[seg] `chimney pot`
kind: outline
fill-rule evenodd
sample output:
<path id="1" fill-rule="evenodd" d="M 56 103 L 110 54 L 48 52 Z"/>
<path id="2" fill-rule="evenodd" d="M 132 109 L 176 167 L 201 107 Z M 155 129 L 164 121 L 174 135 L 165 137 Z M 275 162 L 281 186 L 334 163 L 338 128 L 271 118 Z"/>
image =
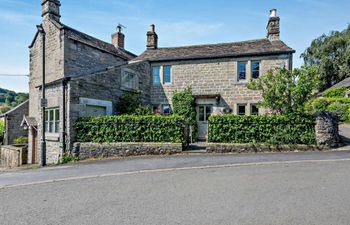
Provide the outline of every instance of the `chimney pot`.
<path id="1" fill-rule="evenodd" d="M 277 17 L 277 9 L 271 9 L 270 12 L 270 17 Z"/>
<path id="2" fill-rule="evenodd" d="M 155 25 L 153 24 L 150 25 L 150 30 L 151 32 L 155 32 Z"/>

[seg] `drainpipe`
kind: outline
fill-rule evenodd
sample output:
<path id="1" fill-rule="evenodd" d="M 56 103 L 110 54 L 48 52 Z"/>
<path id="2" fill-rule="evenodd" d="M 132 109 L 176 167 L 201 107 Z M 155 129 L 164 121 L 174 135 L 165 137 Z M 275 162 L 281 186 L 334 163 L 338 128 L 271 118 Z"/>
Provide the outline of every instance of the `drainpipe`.
<path id="1" fill-rule="evenodd" d="M 63 112 L 62 114 L 63 118 L 62 123 L 63 121 L 62 132 L 62 144 L 63 154 L 66 153 L 66 89 L 67 81 L 68 80 L 64 79 L 62 81 L 62 107 Z"/>
<path id="2" fill-rule="evenodd" d="M 37 28 L 42 37 L 42 89 L 41 108 L 41 114 L 42 112 L 41 118 L 42 122 L 41 137 L 41 166 L 46 166 L 46 141 L 45 134 L 46 130 L 45 123 L 45 112 L 47 105 L 46 99 L 45 96 L 45 74 L 46 70 L 45 66 L 45 56 L 46 56 L 45 52 L 45 48 L 46 34 L 42 25 L 38 25 Z"/>

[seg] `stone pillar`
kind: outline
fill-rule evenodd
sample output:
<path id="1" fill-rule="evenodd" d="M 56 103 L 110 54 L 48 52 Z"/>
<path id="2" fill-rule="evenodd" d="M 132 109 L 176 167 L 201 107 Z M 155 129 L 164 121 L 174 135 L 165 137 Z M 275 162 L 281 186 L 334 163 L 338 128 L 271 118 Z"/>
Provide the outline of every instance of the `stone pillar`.
<path id="1" fill-rule="evenodd" d="M 332 113 L 328 112 L 324 112 L 316 114 L 316 125 L 315 129 L 316 135 L 317 145 L 327 147 L 334 148 L 339 146 L 340 140 L 339 131 L 339 127 L 338 123 L 339 121 L 338 116 Z"/>

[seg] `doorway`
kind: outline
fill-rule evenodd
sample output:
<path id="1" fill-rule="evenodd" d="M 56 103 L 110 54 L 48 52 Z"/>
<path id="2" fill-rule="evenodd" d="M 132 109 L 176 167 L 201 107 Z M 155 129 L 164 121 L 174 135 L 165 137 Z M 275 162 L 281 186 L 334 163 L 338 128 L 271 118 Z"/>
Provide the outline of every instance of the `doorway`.
<path id="1" fill-rule="evenodd" d="M 208 131 L 208 120 L 210 116 L 213 112 L 213 105 L 211 104 L 201 104 L 197 106 L 197 118 L 198 130 L 197 139 L 201 141 L 205 141 L 207 139 Z"/>

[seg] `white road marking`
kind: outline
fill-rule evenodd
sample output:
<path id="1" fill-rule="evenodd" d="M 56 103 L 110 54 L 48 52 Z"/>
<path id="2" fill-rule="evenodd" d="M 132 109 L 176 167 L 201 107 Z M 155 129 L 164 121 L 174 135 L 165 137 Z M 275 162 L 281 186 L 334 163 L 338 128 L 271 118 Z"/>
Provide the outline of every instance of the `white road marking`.
<path id="1" fill-rule="evenodd" d="M 151 173 L 169 172 L 178 171 L 198 170 L 203 169 L 207 169 L 228 168 L 232 167 L 253 166 L 276 165 L 290 164 L 309 163 L 332 162 L 350 161 L 350 158 L 346 158 L 344 159 L 337 159 L 315 160 L 309 160 L 287 161 L 280 161 L 262 162 L 240 163 L 217 165 L 200 166 L 190 167 L 175 168 L 155 169 L 143 170 L 127 172 L 110 173 L 97 175 L 85 176 L 71 177 L 67 178 L 55 179 L 42 181 L 25 183 L 21 184 L 7 185 L 0 186 L 0 189 L 19 187 L 35 185 L 52 183 L 59 182 L 90 179 L 109 177 L 131 175 Z"/>

